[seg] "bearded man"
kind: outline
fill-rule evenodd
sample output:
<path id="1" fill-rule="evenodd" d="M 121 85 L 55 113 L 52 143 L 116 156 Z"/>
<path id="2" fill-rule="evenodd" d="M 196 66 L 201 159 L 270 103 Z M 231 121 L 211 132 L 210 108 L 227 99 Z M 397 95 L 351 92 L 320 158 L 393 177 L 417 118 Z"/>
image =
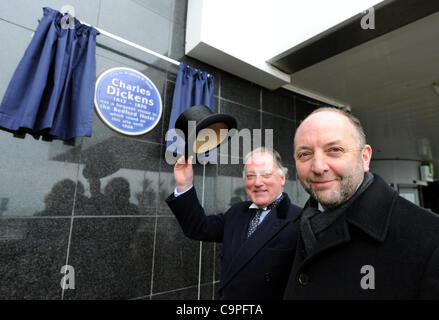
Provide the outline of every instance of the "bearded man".
<path id="1" fill-rule="evenodd" d="M 310 197 L 299 217 L 299 240 L 293 265 L 284 295 L 284 299 L 439 299 L 439 217 L 401 197 L 378 176 L 368 171 L 373 149 L 366 142 L 364 131 L 359 120 L 350 114 L 335 108 L 320 108 L 311 113 L 300 125 L 295 133 L 294 148 L 296 169 L 300 181 Z"/>

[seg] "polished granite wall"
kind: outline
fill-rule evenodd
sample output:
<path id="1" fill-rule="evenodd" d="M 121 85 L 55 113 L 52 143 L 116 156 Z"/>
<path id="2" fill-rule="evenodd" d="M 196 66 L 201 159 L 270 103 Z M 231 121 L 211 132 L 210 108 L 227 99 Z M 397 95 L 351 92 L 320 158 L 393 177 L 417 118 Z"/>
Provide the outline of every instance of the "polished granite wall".
<path id="1" fill-rule="evenodd" d="M 213 299 L 220 272 L 220 244 L 202 243 L 185 238 L 164 200 L 174 189 L 172 167 L 164 159 L 164 137 L 169 119 L 177 67 L 100 35 L 97 50 L 97 75 L 109 68 L 119 66 L 132 67 L 146 74 L 156 85 L 162 96 L 164 113 L 160 122 L 152 131 L 142 136 L 125 136 L 108 128 L 95 114 L 92 138 L 79 138 L 69 142 L 36 140 L 32 137 L 19 138 L 0 130 L 0 299 L 198 299 Z M 296 181 L 296 175 L 293 164 L 292 141 L 297 122 L 321 103 L 281 90 L 272 92 L 197 61 L 184 56 L 186 0 L 103 0 L 97 1 L 69 0 L 80 19 L 158 52 L 206 71 L 215 77 L 215 100 L 217 112 L 231 114 L 239 121 L 239 128 L 258 129 L 274 129 L 274 146 L 280 153 L 289 170 L 286 190 L 295 203 L 303 205 L 307 197 Z M 10 79 L 30 40 L 45 5 L 59 10 L 66 3 L 62 1 L 20 1 L 0 1 L 0 69 L 0 99 L 2 99 Z M 204 193 L 204 203 L 208 214 L 225 211 L 233 202 L 246 199 L 241 172 L 242 165 L 208 165 L 204 168 L 196 164 L 195 186 L 200 196 Z M 85 178 L 83 172 L 86 165 L 93 165 L 98 172 L 116 166 L 117 172 L 96 181 Z M 61 289 L 61 268 L 66 265 L 74 267 L 75 289 Z"/>

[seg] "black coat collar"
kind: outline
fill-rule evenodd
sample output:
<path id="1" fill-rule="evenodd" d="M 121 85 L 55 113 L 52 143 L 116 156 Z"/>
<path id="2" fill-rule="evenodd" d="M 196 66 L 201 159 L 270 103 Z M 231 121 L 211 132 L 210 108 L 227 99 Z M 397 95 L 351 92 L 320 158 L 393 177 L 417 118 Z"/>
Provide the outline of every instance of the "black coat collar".
<path id="1" fill-rule="evenodd" d="M 354 225 L 376 240 L 382 242 L 384 241 L 388 231 L 391 214 L 395 203 L 398 196 L 397 192 L 390 188 L 382 178 L 375 174 L 374 175 L 374 181 L 354 202 L 346 211 L 346 221 Z M 296 221 L 302 216 L 304 210 L 293 220 Z M 309 204 L 310 200 L 305 204 L 305 209 Z"/>
<path id="2" fill-rule="evenodd" d="M 389 227 L 392 211 L 398 196 L 397 192 L 388 186 L 386 182 L 382 178 L 375 174 L 374 175 L 374 180 L 371 186 L 347 209 L 346 220 L 357 227 L 376 240 L 382 242 L 385 240 Z"/>

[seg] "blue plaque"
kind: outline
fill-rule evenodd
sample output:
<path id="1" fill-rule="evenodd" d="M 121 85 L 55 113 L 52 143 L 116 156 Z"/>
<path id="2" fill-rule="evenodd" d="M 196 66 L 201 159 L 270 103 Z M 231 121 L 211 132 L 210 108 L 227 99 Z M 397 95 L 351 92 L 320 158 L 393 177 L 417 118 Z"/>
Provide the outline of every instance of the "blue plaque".
<path id="1" fill-rule="evenodd" d="M 152 81 L 143 74 L 134 69 L 122 67 L 108 69 L 97 78 L 95 92 L 95 108 L 102 121 L 115 131 L 127 135 L 141 135 L 150 131 L 156 126 L 160 119 L 162 114 L 162 103 L 160 94 Z"/>

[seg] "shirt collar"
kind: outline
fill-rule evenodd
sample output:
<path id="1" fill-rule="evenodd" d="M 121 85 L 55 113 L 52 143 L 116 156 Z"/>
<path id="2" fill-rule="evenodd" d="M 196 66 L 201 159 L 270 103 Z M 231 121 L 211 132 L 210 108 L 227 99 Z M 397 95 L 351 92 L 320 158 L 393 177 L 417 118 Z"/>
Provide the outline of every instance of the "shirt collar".
<path id="1" fill-rule="evenodd" d="M 259 209 L 259 208 L 256 204 L 252 203 L 251 204 L 249 207 L 249 209 Z M 282 193 L 273 201 L 273 202 L 278 199 L 282 196 Z M 265 210 L 263 211 L 267 210 L 267 207 L 265 207 L 261 209 Z"/>

